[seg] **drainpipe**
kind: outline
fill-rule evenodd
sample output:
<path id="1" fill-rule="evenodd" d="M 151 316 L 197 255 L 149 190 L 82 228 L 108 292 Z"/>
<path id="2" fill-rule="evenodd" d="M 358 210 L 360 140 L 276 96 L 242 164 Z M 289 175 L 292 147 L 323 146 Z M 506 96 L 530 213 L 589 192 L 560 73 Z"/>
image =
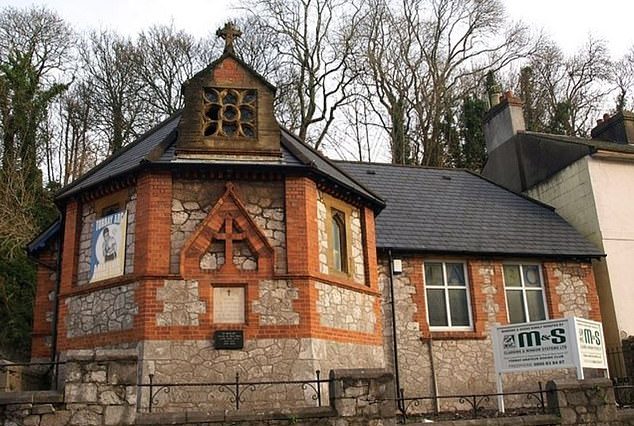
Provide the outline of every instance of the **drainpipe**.
<path id="1" fill-rule="evenodd" d="M 57 267 L 55 287 L 53 299 L 53 313 L 52 324 L 51 347 L 51 362 L 53 363 L 57 361 L 57 331 L 59 311 L 59 296 L 61 281 L 61 265 L 62 261 L 63 239 L 65 224 L 65 212 L 61 212 L 61 218 L 59 236 L 57 247 Z M 52 385 L 53 389 L 57 389 L 57 383 L 59 370 L 59 366 L 55 364 L 53 372 Z"/>
<path id="2" fill-rule="evenodd" d="M 391 309 L 392 331 L 393 356 L 395 380 L 396 386 L 397 403 L 399 410 L 401 407 L 401 402 L 400 398 L 402 397 L 401 393 L 399 369 L 398 356 L 398 350 L 397 333 L 395 309 L 394 286 L 393 258 L 391 249 L 388 249 L 389 271 L 390 302 Z"/>
<path id="3" fill-rule="evenodd" d="M 438 395 L 438 387 L 434 361 L 433 344 L 431 336 L 427 339 L 430 361 L 430 366 L 432 378 L 432 382 L 434 401 L 434 410 L 436 415 L 439 413 L 440 409 Z"/>

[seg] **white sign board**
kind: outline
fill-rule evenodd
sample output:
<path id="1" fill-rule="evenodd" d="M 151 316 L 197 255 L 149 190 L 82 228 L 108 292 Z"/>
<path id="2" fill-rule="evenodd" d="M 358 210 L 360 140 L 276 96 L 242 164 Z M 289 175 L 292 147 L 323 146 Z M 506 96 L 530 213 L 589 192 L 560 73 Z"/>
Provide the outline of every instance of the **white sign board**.
<path id="1" fill-rule="evenodd" d="M 580 377 L 584 368 L 607 368 L 604 340 L 601 323 L 589 320 L 577 318 L 565 318 L 559 319 L 492 327 L 492 335 L 496 372 L 501 373 L 572 367 L 577 368 Z"/>
<path id="2" fill-rule="evenodd" d="M 245 323 L 245 289 L 242 287 L 213 287 L 213 319 L 214 323 Z"/>
<path id="3" fill-rule="evenodd" d="M 574 335 L 567 320 L 560 320 L 535 322 L 493 327 L 492 334 L 494 349 L 496 371 L 499 373 L 557 368 L 575 367 L 576 363 L 571 349 L 574 345 Z"/>
<path id="4" fill-rule="evenodd" d="M 579 318 L 574 318 L 579 357 L 579 367 L 585 368 L 608 369 L 607 358 L 605 349 L 603 332 L 601 323 Z"/>

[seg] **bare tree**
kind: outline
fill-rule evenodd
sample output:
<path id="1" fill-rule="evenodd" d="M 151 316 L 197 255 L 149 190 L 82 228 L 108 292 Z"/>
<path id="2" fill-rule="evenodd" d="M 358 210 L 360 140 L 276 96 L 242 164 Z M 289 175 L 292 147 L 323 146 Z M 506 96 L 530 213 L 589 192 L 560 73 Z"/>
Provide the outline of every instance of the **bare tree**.
<path id="1" fill-rule="evenodd" d="M 202 50 L 200 42 L 182 30 L 177 30 L 172 26 L 156 25 L 140 33 L 136 45 L 137 70 L 141 85 L 141 96 L 146 105 L 158 119 L 162 116 L 169 115 L 182 108 L 183 104 L 180 91 L 182 83 L 205 65 L 201 54 Z"/>
<path id="2" fill-rule="evenodd" d="M 253 14 L 261 19 L 262 25 L 270 31 L 278 35 L 276 41 L 277 59 L 284 70 L 279 76 L 288 79 L 281 84 L 285 90 L 281 93 L 287 93 L 289 105 L 280 105 L 281 116 L 279 117 L 285 125 L 298 133 L 299 137 L 318 148 L 336 117 L 337 110 L 347 103 L 350 95 L 349 91 L 356 77 L 350 62 L 355 49 L 354 36 L 362 19 L 362 10 L 352 2 L 341 0 L 251 0 L 248 5 Z"/>
<path id="3" fill-rule="evenodd" d="M 383 111 L 377 111 L 390 137 L 394 162 L 411 162 L 437 166 L 444 165 L 447 157 L 446 122 L 455 118 L 456 106 L 464 95 L 474 90 L 474 85 L 480 83 L 487 71 L 495 71 L 528 54 L 534 45 L 525 27 L 519 24 L 508 24 L 500 0 L 374 0 L 371 7 L 372 15 L 365 38 L 366 42 L 370 93 L 382 106 Z"/>
<path id="4" fill-rule="evenodd" d="M 138 76 L 137 67 L 139 61 L 132 41 L 113 32 L 103 31 L 101 32 L 92 32 L 82 47 L 82 63 L 86 72 L 87 84 L 91 85 L 94 101 L 95 121 L 94 125 L 101 133 L 107 142 L 109 153 L 117 151 L 148 126 L 150 119 L 143 115 L 146 111 L 141 97 L 142 83 Z"/>
<path id="5" fill-rule="evenodd" d="M 46 160 L 49 177 L 49 181 L 56 181 L 63 185 L 70 183 L 96 164 L 98 158 L 102 158 L 106 152 L 93 130 L 94 118 L 95 114 L 93 100 L 95 96 L 90 85 L 81 80 L 76 82 L 71 86 L 70 90 L 60 97 L 51 110 L 47 124 Z"/>
<path id="6" fill-rule="evenodd" d="M 610 79 L 616 87 L 617 92 L 615 109 L 617 112 L 621 112 L 628 108 L 632 109 L 632 93 L 634 89 L 634 46 L 622 58 L 614 62 L 611 70 Z"/>
<path id="7" fill-rule="evenodd" d="M 32 213 L 38 197 L 33 193 L 28 177 L 16 170 L 3 171 L 2 182 L 0 186 L 0 253 L 9 257 L 13 257 L 23 251 L 25 246 L 34 236 L 38 230 L 38 224 L 34 221 Z"/>
<path id="8" fill-rule="evenodd" d="M 532 102 L 545 103 L 546 113 L 536 114 L 545 117 L 544 122 L 534 124 L 542 128 L 532 129 L 570 135 L 585 136 L 593 125 L 592 118 L 600 115 L 599 111 L 613 88 L 609 83 L 611 65 L 608 52 L 604 41 L 590 38 L 574 56 L 566 58 L 558 47 L 552 42 L 546 43 L 531 55 L 529 63 L 530 71 Z"/>

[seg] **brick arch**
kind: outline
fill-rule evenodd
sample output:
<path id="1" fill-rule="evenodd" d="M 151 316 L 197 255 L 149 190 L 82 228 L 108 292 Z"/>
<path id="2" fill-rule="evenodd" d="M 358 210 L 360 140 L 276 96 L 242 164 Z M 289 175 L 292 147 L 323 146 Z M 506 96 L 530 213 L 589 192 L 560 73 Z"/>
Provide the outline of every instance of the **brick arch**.
<path id="1" fill-rule="evenodd" d="M 181 252 L 180 261 L 180 274 L 184 277 L 190 277 L 204 275 L 224 275 L 247 274 L 271 274 L 274 263 L 274 252 L 266 237 L 248 213 L 233 183 L 227 183 L 225 192 L 216 203 L 207 216 L 185 243 Z M 234 241 L 245 241 L 257 259 L 257 271 L 239 271 L 232 262 L 232 255 L 231 248 Z M 207 252 L 215 241 L 225 241 L 225 264 L 217 271 L 203 271 L 200 267 L 200 260 Z M 231 257 L 227 255 L 227 249 L 231 253 Z"/>

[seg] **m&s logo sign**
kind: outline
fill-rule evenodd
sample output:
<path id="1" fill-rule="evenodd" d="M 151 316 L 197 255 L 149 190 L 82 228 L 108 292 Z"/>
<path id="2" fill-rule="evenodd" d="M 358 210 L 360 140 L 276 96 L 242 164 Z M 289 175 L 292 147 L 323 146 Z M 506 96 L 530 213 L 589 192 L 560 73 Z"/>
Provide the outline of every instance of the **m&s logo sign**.
<path id="1" fill-rule="evenodd" d="M 504 349 L 519 348 L 528 348 L 542 346 L 543 343 L 548 342 L 555 345 L 558 345 L 566 343 L 566 330 L 563 328 L 553 328 L 547 333 L 542 333 L 541 331 L 537 330 L 528 331 L 506 336 L 504 338 Z"/>

